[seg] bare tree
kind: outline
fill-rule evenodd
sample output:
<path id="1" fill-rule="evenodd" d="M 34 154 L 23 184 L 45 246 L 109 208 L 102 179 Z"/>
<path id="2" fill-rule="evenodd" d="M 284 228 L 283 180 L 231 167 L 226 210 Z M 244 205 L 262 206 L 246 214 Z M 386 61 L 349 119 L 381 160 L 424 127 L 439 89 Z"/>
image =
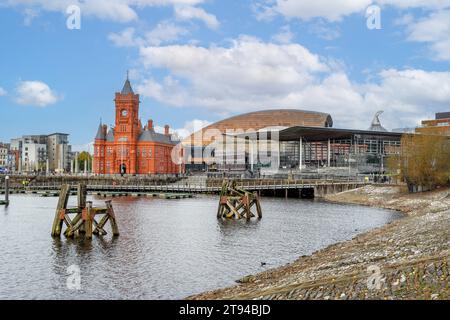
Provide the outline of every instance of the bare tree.
<path id="1" fill-rule="evenodd" d="M 401 146 L 401 153 L 389 159 L 388 164 L 390 168 L 391 172 L 399 174 L 400 179 L 407 183 L 410 192 L 419 190 L 433 190 L 440 186 L 445 186 L 449 184 L 450 172 L 450 137 L 441 134 L 437 133 L 417 134 L 406 134 L 402 137 Z"/>

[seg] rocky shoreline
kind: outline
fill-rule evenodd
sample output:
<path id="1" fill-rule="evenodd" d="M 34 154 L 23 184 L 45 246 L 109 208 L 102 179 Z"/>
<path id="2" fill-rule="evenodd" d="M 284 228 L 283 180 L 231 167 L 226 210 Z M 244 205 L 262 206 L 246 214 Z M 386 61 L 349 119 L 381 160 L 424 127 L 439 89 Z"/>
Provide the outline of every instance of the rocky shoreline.
<path id="1" fill-rule="evenodd" d="M 276 300 L 331 299 L 416 299 L 449 300 L 450 293 L 450 188 L 442 189 L 432 192 L 416 194 L 407 194 L 399 187 L 381 187 L 368 186 L 326 197 L 328 201 L 373 206 L 400 211 L 405 214 L 405 218 L 357 236 L 351 240 L 330 246 L 309 256 L 304 256 L 290 264 L 255 275 L 244 277 L 240 285 L 192 296 L 187 299 L 237 299 L 241 300 L 258 299 Z"/>

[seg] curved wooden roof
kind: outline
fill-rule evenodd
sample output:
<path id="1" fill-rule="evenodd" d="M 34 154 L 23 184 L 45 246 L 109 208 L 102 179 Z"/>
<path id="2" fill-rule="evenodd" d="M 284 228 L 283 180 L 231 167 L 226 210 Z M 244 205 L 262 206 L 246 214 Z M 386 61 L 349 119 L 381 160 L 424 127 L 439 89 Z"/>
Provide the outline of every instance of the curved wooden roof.
<path id="1" fill-rule="evenodd" d="M 227 129 L 238 129 L 246 131 L 255 131 L 270 127 L 292 127 L 296 126 L 317 127 L 333 127 L 333 120 L 329 114 L 311 111 L 292 109 L 280 109 L 276 110 L 266 110 L 248 113 L 231 117 L 215 123 L 206 127 L 202 130 L 203 134 L 209 130 L 217 130 L 224 134 Z M 197 141 L 200 133 L 199 131 L 184 140 L 185 143 L 193 142 L 194 145 L 207 145 L 212 141 L 205 136 L 202 142 Z"/>

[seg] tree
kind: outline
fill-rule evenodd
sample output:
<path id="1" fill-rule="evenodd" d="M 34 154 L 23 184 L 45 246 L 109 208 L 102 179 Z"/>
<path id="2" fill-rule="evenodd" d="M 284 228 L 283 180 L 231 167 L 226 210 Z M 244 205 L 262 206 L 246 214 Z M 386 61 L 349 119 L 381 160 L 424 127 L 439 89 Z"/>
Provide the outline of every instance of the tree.
<path id="1" fill-rule="evenodd" d="M 450 140 L 448 136 L 436 133 L 426 134 L 404 134 L 401 141 L 401 151 L 399 155 L 394 156 L 389 159 L 388 164 L 391 171 L 399 173 L 401 179 L 407 183 L 410 191 L 419 190 L 432 190 L 439 186 L 443 186 L 448 185 L 450 174 Z"/>
<path id="2" fill-rule="evenodd" d="M 84 171 L 85 162 L 87 161 L 88 169 L 92 162 L 92 157 L 88 152 L 84 151 L 79 154 L 77 159 L 80 171 Z"/>

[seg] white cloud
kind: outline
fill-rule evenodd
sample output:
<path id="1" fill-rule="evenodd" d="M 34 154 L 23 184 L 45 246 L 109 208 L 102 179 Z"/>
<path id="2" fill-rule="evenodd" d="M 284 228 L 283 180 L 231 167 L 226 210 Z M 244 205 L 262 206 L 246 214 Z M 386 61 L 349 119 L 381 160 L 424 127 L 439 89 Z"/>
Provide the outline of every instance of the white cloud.
<path id="1" fill-rule="evenodd" d="M 72 145 L 72 151 L 75 152 L 89 152 L 87 153 L 93 154 L 94 152 L 94 143 L 93 141 L 88 143 L 80 145 Z"/>
<path id="2" fill-rule="evenodd" d="M 286 25 L 281 28 L 280 32 L 272 37 L 273 40 L 278 43 L 285 44 L 291 43 L 295 35 L 294 34 L 291 30 L 289 25 Z"/>
<path id="3" fill-rule="evenodd" d="M 44 107 L 55 103 L 60 99 L 56 93 L 50 89 L 50 88 L 46 83 L 39 81 L 23 81 L 19 83 L 16 89 L 17 96 L 16 98 L 16 102 L 22 105 L 37 106 Z"/>
<path id="4" fill-rule="evenodd" d="M 115 46 L 120 47 L 129 47 L 138 46 L 143 44 L 143 39 L 141 38 L 136 38 L 135 35 L 135 29 L 131 27 L 125 29 L 119 33 L 111 33 L 108 35 L 108 39 L 113 42 Z"/>
<path id="5" fill-rule="evenodd" d="M 160 23 L 152 30 L 146 33 L 146 39 L 148 44 L 157 46 L 163 43 L 168 43 L 173 42 L 179 40 L 180 36 L 186 35 L 188 33 L 187 29 L 176 25 L 170 22 L 165 21 Z"/>
<path id="6" fill-rule="evenodd" d="M 168 21 L 165 21 L 158 23 L 156 27 L 148 32 L 144 32 L 141 36 L 136 35 L 136 30 L 132 27 L 124 29 L 124 30 L 118 33 L 109 33 L 108 39 L 113 42 L 114 45 L 118 47 L 136 47 L 143 46 L 147 45 L 158 46 L 162 44 L 175 42 L 180 39 L 180 37 L 189 33 L 187 29 L 183 27 L 177 25 Z"/>
<path id="7" fill-rule="evenodd" d="M 195 119 L 190 121 L 185 122 L 184 126 L 181 128 L 170 128 L 170 133 L 175 135 L 181 138 L 185 138 L 198 131 L 206 127 L 212 123 L 206 120 Z M 165 129 L 161 126 L 155 126 L 155 131 L 160 133 L 164 133 Z"/>
<path id="8" fill-rule="evenodd" d="M 26 26 L 30 26 L 35 18 L 39 16 L 39 11 L 32 8 L 25 8 L 24 13 L 23 11 L 24 17 L 24 25 Z"/>
<path id="9" fill-rule="evenodd" d="M 332 1 L 326 0 L 302 1 L 292 0 L 277 0 L 275 6 L 273 6 L 273 10 L 289 18 L 300 18 L 304 20 L 309 20 L 318 17 L 322 17 L 330 21 L 337 21 L 341 20 L 343 16 L 349 15 L 358 12 L 363 12 L 372 2 L 372 0 L 336 0 Z"/>
<path id="10" fill-rule="evenodd" d="M 241 37 L 227 47 L 212 46 L 208 48 L 190 45 L 175 45 L 160 47 L 141 47 L 140 52 L 142 64 L 149 69 L 160 68 L 169 73 L 161 82 L 151 78 L 142 81 L 137 90 L 144 96 L 150 97 L 168 105 L 180 107 L 200 107 L 223 116 L 263 109 L 286 108 L 305 109 L 332 113 L 338 126 L 356 128 L 368 128 L 373 114 L 380 109 L 385 110 L 384 123 L 389 128 L 414 125 L 426 114 L 446 109 L 450 103 L 450 72 L 429 72 L 421 70 L 402 70 L 392 69 L 379 71 L 375 78 L 366 83 L 353 83 L 342 68 L 336 67 L 333 59 L 322 58 L 298 44 L 276 44 L 263 42 L 255 38 Z"/>
<path id="11" fill-rule="evenodd" d="M 360 0 L 335 0 L 331 1 L 327 0 L 302 1 L 296 0 L 275 0 L 273 1 L 263 0 L 262 3 L 258 6 L 259 10 L 256 17 L 261 19 L 273 17 L 277 13 L 289 18 L 299 18 L 306 21 L 315 18 L 323 18 L 329 21 L 339 21 L 346 16 L 357 13 L 364 14 L 367 7 L 374 3 L 383 6 L 390 6 L 401 9 L 415 8 L 434 9 L 442 9 L 450 6 L 450 0 Z"/>
<path id="12" fill-rule="evenodd" d="M 335 25 L 331 26 L 327 25 L 323 20 L 320 20 L 311 24 L 309 27 L 309 32 L 313 34 L 322 39 L 330 41 L 339 38 L 341 34 L 340 33 L 338 26 Z"/>
<path id="13" fill-rule="evenodd" d="M 260 42 L 256 38 L 242 37 L 233 42 L 232 46 L 228 48 L 218 47 L 205 48 L 191 45 L 177 45 L 161 47 L 144 47 L 140 49 L 141 60 L 144 66 L 170 69 L 171 75 L 160 84 L 150 80 L 144 83 L 141 89 L 142 94 L 177 105 L 185 105 L 188 98 L 194 94 L 195 100 L 190 101 L 194 105 L 199 105 L 212 108 L 222 107 L 225 101 L 236 97 L 247 96 L 243 101 L 230 101 L 228 108 L 243 108 L 242 103 L 263 92 L 267 97 L 283 95 L 288 90 L 294 90 L 301 87 L 314 80 L 314 75 L 328 70 L 328 66 L 322 63 L 317 55 L 313 55 L 305 48 L 297 44 L 281 45 Z M 187 88 L 181 84 L 180 79 L 189 81 L 191 85 Z"/>
<path id="14" fill-rule="evenodd" d="M 204 9 L 196 7 L 190 6 L 175 6 L 175 15 L 177 19 L 182 20 L 191 20 L 195 19 L 203 21 L 210 29 L 218 29 L 220 25 L 219 21 L 217 20 L 216 16 L 206 12 Z"/>
<path id="15" fill-rule="evenodd" d="M 435 9 L 442 9 L 446 7 L 450 6 L 450 0 L 377 0 L 373 2 L 383 5 L 388 5 L 396 7 L 402 9 L 414 8 Z"/>
<path id="16" fill-rule="evenodd" d="M 7 95 L 7 92 L 4 88 L 0 87 L 0 96 L 4 96 Z"/>
<path id="17" fill-rule="evenodd" d="M 408 40 L 410 41 L 428 43 L 430 47 L 432 58 L 439 60 L 450 60 L 450 10 L 442 10 L 431 14 L 425 18 L 421 19 L 418 21 L 410 21 L 408 27 L 408 34 L 409 32 Z"/>
<path id="18" fill-rule="evenodd" d="M 81 9 L 82 15 L 93 16 L 101 19 L 122 22 L 128 22 L 139 19 L 135 9 L 139 8 L 157 6 L 188 5 L 190 6 L 202 3 L 205 0 L 91 0 L 87 1 L 79 0 L 0 0 L 0 4 L 8 6 L 22 6 L 28 8 L 36 8 L 48 11 L 60 12 L 64 14 L 68 6 L 73 5 L 78 5 Z"/>

